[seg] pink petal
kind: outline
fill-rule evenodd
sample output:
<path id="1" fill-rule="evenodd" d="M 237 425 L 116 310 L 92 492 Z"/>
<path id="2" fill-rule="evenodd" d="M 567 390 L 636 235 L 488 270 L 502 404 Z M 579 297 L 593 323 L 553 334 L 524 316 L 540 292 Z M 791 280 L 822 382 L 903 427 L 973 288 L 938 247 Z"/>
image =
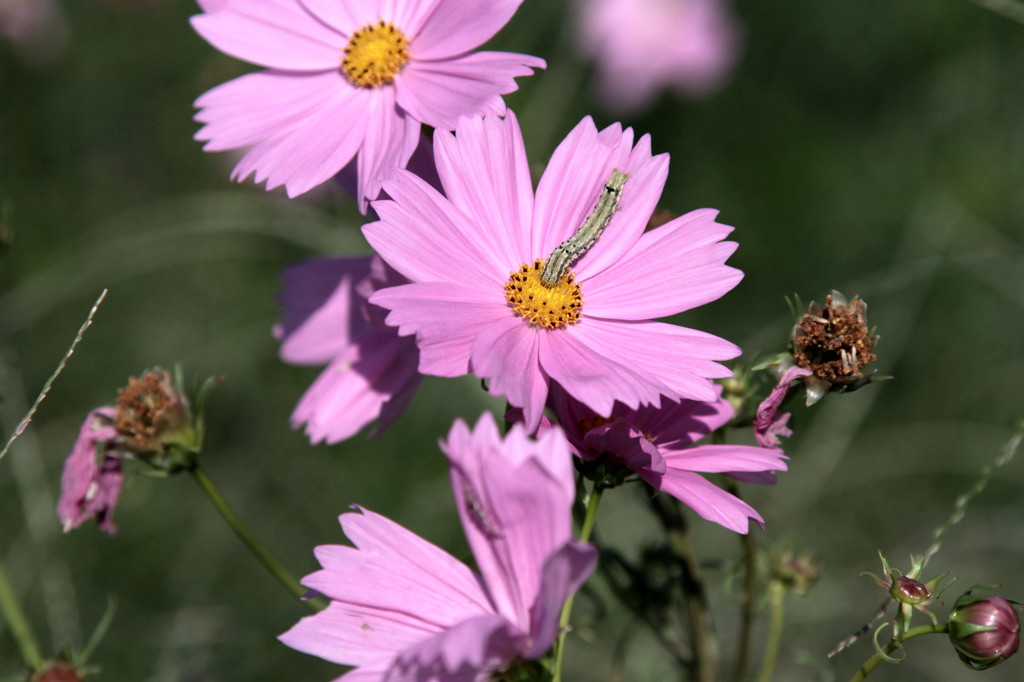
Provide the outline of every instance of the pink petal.
<path id="1" fill-rule="evenodd" d="M 484 615 L 462 622 L 402 651 L 388 670 L 385 680 L 399 682 L 417 682 L 429 680 L 443 682 L 474 682 L 492 679 L 492 674 L 503 668 L 517 657 L 523 635 L 516 632 L 509 622 L 500 615 Z"/>
<path id="2" fill-rule="evenodd" d="M 561 609 L 569 596 L 579 589 L 596 567 L 598 554 L 594 547 L 573 542 L 565 545 L 547 560 L 544 567 L 541 587 L 531 610 L 531 633 L 533 638 L 530 647 L 523 652 L 523 657 L 529 660 L 539 658 L 548 651 L 559 631 L 558 626 Z"/>
<path id="3" fill-rule="evenodd" d="M 787 471 L 786 458 L 782 451 L 762 447 L 739 445 L 704 445 L 671 452 L 661 451 L 669 468 L 696 472 L 713 473 L 777 471 Z"/>
<path id="4" fill-rule="evenodd" d="M 615 400 L 633 408 L 645 403 L 657 402 L 661 394 L 670 389 L 655 375 L 644 376 L 631 365 L 609 357 L 602 348 L 581 342 L 578 332 L 583 325 L 579 324 L 566 329 L 544 333 L 541 337 L 540 362 L 544 372 L 560 385 L 565 391 L 600 415 L 606 417 L 610 416 Z"/>
<path id="5" fill-rule="evenodd" d="M 636 246 L 615 265 L 581 283 L 586 297 L 586 313 L 593 316 L 630 320 L 640 320 L 670 316 L 715 300 L 734 287 L 742 278 L 742 272 L 723 264 L 738 246 L 733 242 L 717 242 L 732 229 L 714 222 L 715 211 L 695 211 L 679 219 L 642 235 Z"/>
<path id="6" fill-rule="evenodd" d="M 346 39 L 313 17 L 295 0 L 261 0 L 257 2 L 242 2 L 228 3 L 216 11 L 191 17 L 191 24 L 200 35 L 218 49 L 234 57 L 265 67 L 290 70 L 327 70 L 338 69 Z"/>
<path id="7" fill-rule="evenodd" d="M 390 520 L 364 509 L 361 513 L 347 513 L 340 517 L 345 533 L 355 546 L 325 545 L 316 547 L 315 554 L 323 569 L 305 577 L 302 583 L 335 601 L 354 606 L 361 606 L 410 616 L 420 621 L 420 628 L 426 631 L 449 627 L 468 618 L 494 612 L 489 600 L 482 590 L 477 577 L 469 568 L 444 551 Z"/>
<path id="8" fill-rule="evenodd" d="M 57 514 L 65 532 L 77 527 L 91 518 L 95 518 L 101 530 L 111 534 L 116 533 L 117 529 L 111 518 L 124 480 L 119 459 L 107 456 L 107 444 L 112 444 L 117 435 L 113 422 L 115 411 L 113 407 L 102 407 L 90 411 L 83 422 L 71 452 L 65 461 L 61 479 L 61 492 L 57 507 Z"/>
<path id="9" fill-rule="evenodd" d="M 406 167 L 420 140 L 421 123 L 395 108 L 395 92 L 393 88 L 378 88 L 372 93 L 368 107 L 365 139 L 358 157 L 358 196 L 360 212 L 366 214 L 368 201 L 379 197 L 382 183 L 397 169 Z"/>
<path id="10" fill-rule="evenodd" d="M 662 491 L 675 497 L 691 508 L 702 518 L 719 524 L 740 534 L 746 534 L 749 529 L 749 519 L 754 519 L 763 529 L 764 521 L 753 507 L 704 479 L 698 474 L 674 469 L 670 467 L 658 483 L 651 483 Z"/>
<path id="11" fill-rule="evenodd" d="M 413 281 L 446 282 L 463 287 L 478 289 L 481 294 L 505 306 L 503 288 L 511 271 L 518 267 L 518 263 L 508 263 L 506 255 L 494 253 L 480 238 L 481 228 L 424 181 L 408 172 L 398 172 L 383 187 L 392 200 L 375 201 L 374 209 L 380 217 L 380 221 L 363 226 L 364 236 L 389 265 Z"/>
<path id="12" fill-rule="evenodd" d="M 515 77 L 533 75 L 533 69 L 546 67 L 544 60 L 527 55 L 499 52 L 476 52 L 440 61 L 422 61 L 414 59 L 407 63 L 395 80 L 399 105 L 417 120 L 439 129 L 454 130 L 460 117 L 480 116 L 488 113 L 501 114 L 506 110 L 500 96 L 518 90 Z"/>
<path id="13" fill-rule="evenodd" d="M 454 377 L 470 372 L 470 357 L 474 341 L 482 329 L 511 317 L 503 301 L 483 300 L 478 291 L 455 285 L 427 283 L 398 286 L 379 291 L 371 297 L 370 302 L 391 310 L 386 323 L 398 328 L 401 336 L 416 334 L 421 354 L 419 371 L 425 374 Z"/>
<path id="14" fill-rule="evenodd" d="M 582 322 L 568 328 L 577 341 L 602 357 L 626 367 L 645 382 L 667 387 L 666 395 L 675 399 L 689 399 L 701 401 L 717 400 L 717 394 L 709 379 L 731 376 L 731 371 L 713 361 L 730 359 L 741 354 L 742 350 L 726 340 L 694 330 L 658 322 L 634 322 L 584 318 Z M 649 353 L 640 349 L 658 348 L 658 353 Z M 657 400 L 643 399 L 647 403 L 656 404 Z"/>
<path id="15" fill-rule="evenodd" d="M 525 634 L 530 628 L 529 612 L 539 592 L 544 565 L 552 555 L 571 540 L 571 499 L 565 496 L 562 482 L 554 479 L 542 462 L 550 455 L 539 453 L 539 443 L 528 441 L 523 429 L 513 429 L 502 443 L 492 416 L 485 413 L 472 434 L 463 422 L 457 421 L 442 446 L 450 461 L 452 484 L 464 530 L 490 594 L 499 611 Z M 518 462 L 508 456 L 508 450 L 527 450 L 534 455 Z M 566 461 L 572 460 L 563 438 L 558 452 Z"/>
<path id="16" fill-rule="evenodd" d="M 251 145 L 276 136 L 313 115 L 315 111 L 327 105 L 337 88 L 346 88 L 338 73 L 298 74 L 275 72 L 258 72 L 239 77 L 211 89 L 196 100 L 195 106 L 201 108 L 194 118 L 206 125 L 196 133 L 195 139 L 208 141 L 204 147 L 205 151 L 222 151 Z"/>
<path id="17" fill-rule="evenodd" d="M 666 470 L 666 464 L 657 446 L 648 440 L 644 431 L 637 424 L 620 417 L 613 422 L 588 430 L 584 436 L 584 444 L 592 453 L 613 455 L 637 472 L 645 471 L 662 476 Z"/>
<path id="18" fill-rule="evenodd" d="M 372 670 L 385 670 L 397 653 L 426 639 L 438 631 L 438 627 L 425 624 L 418 618 L 389 610 L 332 602 L 324 611 L 301 619 L 297 624 L 279 637 L 280 641 L 294 649 L 338 664 L 368 666 L 360 669 L 366 673 Z M 344 680 L 356 679 L 345 675 Z M 382 680 L 381 676 L 371 679 Z"/>
<path id="19" fill-rule="evenodd" d="M 558 146 L 552 156 L 537 187 L 530 251 L 545 259 L 556 246 L 573 234 L 593 210 L 596 201 L 613 168 L 624 171 L 632 146 L 632 131 L 622 131 L 621 126 L 616 124 L 598 132 L 590 116 L 582 119 Z M 617 215 L 612 221 L 613 225 L 622 225 Z M 642 231 L 643 226 L 633 228 Z"/>
<path id="20" fill-rule="evenodd" d="M 618 170 L 630 173 L 619 199 L 619 209 L 600 238 L 574 266 L 578 281 L 583 281 L 604 270 L 611 269 L 621 273 L 625 268 L 620 265 L 622 258 L 642 236 L 652 214 L 657 207 L 668 175 L 669 158 L 668 154 L 651 155 L 651 141 L 649 135 L 643 135 L 630 153 L 628 158 L 618 166 Z M 626 129 L 623 138 L 631 140 L 632 130 Z"/>
<path id="21" fill-rule="evenodd" d="M 756 411 L 753 425 L 756 439 L 764 447 L 779 447 L 781 442 L 778 438 L 791 436 L 792 431 L 786 426 L 791 414 L 787 413 L 779 414 L 780 409 L 788 393 L 791 383 L 798 379 L 811 375 L 812 370 L 795 365 L 790 367 L 784 372 L 771 392 L 759 405 Z"/>
<path id="22" fill-rule="evenodd" d="M 243 157 L 233 172 L 233 178 L 240 181 L 255 173 L 256 182 L 267 182 L 268 190 L 285 184 L 289 197 L 295 197 L 331 178 L 352 159 L 362 146 L 367 123 L 366 116 L 367 97 L 350 86 L 342 86 L 333 91 L 325 104 L 285 129 L 281 133 L 258 144 Z"/>
<path id="23" fill-rule="evenodd" d="M 282 272 L 283 291 L 278 297 L 278 303 L 282 305 L 282 326 L 276 331 L 283 340 L 280 352 L 281 359 L 289 364 L 314 365 L 329 362 L 352 342 L 354 336 L 365 331 L 365 323 L 360 314 L 360 303 L 353 290 L 354 285 L 369 274 L 370 259 L 366 257 L 351 258 L 322 258 L 308 260 L 291 265 Z"/>
<path id="24" fill-rule="evenodd" d="M 333 28 L 345 37 L 344 47 L 353 33 L 369 24 L 377 23 L 382 17 L 388 22 L 392 17 L 385 17 L 382 13 L 381 1 L 375 0 L 364 0 L 355 2 L 334 0 L 297 0 L 305 9 L 324 24 Z"/>
<path id="25" fill-rule="evenodd" d="M 533 262 L 527 243 L 533 207 L 533 188 L 520 129 L 514 113 L 509 112 L 504 119 L 492 116 L 460 120 L 457 135 L 441 132 L 435 132 L 435 161 L 447 198 L 477 225 L 488 228 L 476 230 L 476 237 L 487 242 L 487 250 L 503 257 L 497 261 L 512 268 L 524 262 Z"/>
<path id="26" fill-rule="evenodd" d="M 421 26 L 413 38 L 413 57 L 418 60 L 432 60 L 453 57 L 477 48 L 495 35 L 514 15 L 523 0 L 440 0 L 433 3 L 432 13 L 425 15 Z"/>
<path id="27" fill-rule="evenodd" d="M 471 370 L 478 376 L 489 380 L 488 390 L 493 395 L 504 396 L 514 406 L 523 408 L 526 428 L 532 433 L 539 423 L 547 396 L 548 379 L 538 360 L 538 349 L 548 331 L 527 325 L 522 319 L 509 314 L 506 308 L 506 315 L 495 322 L 479 329 L 471 351 Z"/>
<path id="28" fill-rule="evenodd" d="M 312 443 L 322 442 L 335 443 L 353 436 L 382 415 L 391 400 L 399 394 L 406 404 L 421 380 L 417 371 L 419 354 L 411 339 L 399 337 L 393 328 L 371 331 L 345 352 L 338 355 L 310 387 L 299 402 L 291 418 L 293 428 L 306 424 L 306 432 Z"/>

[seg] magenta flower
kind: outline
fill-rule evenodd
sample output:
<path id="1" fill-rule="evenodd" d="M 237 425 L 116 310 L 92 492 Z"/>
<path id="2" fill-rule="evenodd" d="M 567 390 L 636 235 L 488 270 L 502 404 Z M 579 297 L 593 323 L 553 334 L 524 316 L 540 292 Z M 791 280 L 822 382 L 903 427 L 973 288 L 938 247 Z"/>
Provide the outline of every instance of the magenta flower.
<path id="1" fill-rule="evenodd" d="M 386 320 L 404 335 L 416 334 L 422 373 L 452 377 L 472 372 L 488 381 L 491 394 L 506 396 L 513 406 L 523 408 L 528 432 L 537 428 L 552 380 L 603 417 L 610 415 L 615 400 L 631 408 L 660 403 L 660 398 L 714 400 L 717 396 L 709 379 L 731 375 L 715 361 L 735 357 L 741 351 L 728 341 L 700 332 L 650 319 L 669 316 L 719 298 L 741 279 L 742 273 L 723 264 L 737 244 L 721 241 L 733 228 L 715 222 L 716 210 L 697 210 L 648 232 L 644 231 L 667 179 L 668 155 L 652 156 L 647 135 L 634 144 L 633 131 L 616 125 L 599 132 L 586 117 L 556 149 L 534 195 L 518 123 L 511 112 L 505 118 L 463 119 L 455 134 L 435 133 L 435 157 L 446 197 L 405 171 L 383 185 L 391 199 L 373 203 L 381 220 L 363 227 L 365 235 L 381 256 L 412 283 L 378 291 L 370 301 L 391 310 Z M 619 197 L 619 209 L 598 241 L 550 288 L 539 280 L 545 261 L 559 243 L 571 236 L 592 211 L 614 168 L 630 175 Z"/>
<path id="2" fill-rule="evenodd" d="M 577 455 L 586 460 L 608 457 L 634 471 L 651 486 L 680 500 L 703 518 L 742 534 L 748 533 L 748 519 L 753 519 L 763 527 L 764 520 L 753 507 L 705 479 L 702 473 L 725 473 L 743 481 L 755 483 L 775 483 L 775 471 L 788 470 L 782 450 L 742 445 L 694 445 L 701 439 L 728 423 L 735 413 L 728 401 L 720 397 L 712 402 L 685 400 L 678 402 L 663 399 L 660 407 L 648 406 L 633 410 L 617 403 L 610 417 L 600 417 L 584 405 L 556 389 L 550 404 Z"/>
<path id="3" fill-rule="evenodd" d="M 593 570 L 597 556 L 593 548 L 571 541 L 571 509 L 574 495 L 571 459 L 564 436 L 555 429 L 536 442 L 527 438 L 521 427 L 514 427 L 503 441 L 491 414 L 484 414 L 473 431 L 457 420 L 442 447 L 449 456 L 452 482 L 462 524 L 480 571 L 479 575 L 447 553 L 391 521 L 367 510 L 340 516 L 342 528 L 355 547 L 327 545 L 315 549 L 321 570 L 306 577 L 302 583 L 332 600 L 326 610 L 302 620 L 279 638 L 288 646 L 357 669 L 339 678 L 351 682 L 394 680 L 450 682 L 490 679 L 519 660 L 535 660 L 547 652 L 557 635 L 560 607 Z"/>
<path id="4" fill-rule="evenodd" d="M 285 362 L 298 365 L 328 365 L 302 397 L 291 418 L 294 428 L 306 424 L 306 432 L 312 442 L 335 443 L 353 436 L 376 419 L 379 424 L 371 435 L 377 435 L 403 412 L 419 385 L 421 377 L 417 370 L 419 354 L 413 339 L 400 337 L 395 329 L 384 325 L 385 311 L 366 300 L 375 290 L 407 281 L 376 257 L 368 258 L 328 258 L 305 261 L 292 265 L 281 274 L 285 287 L 278 301 L 283 305 L 282 322 L 273 332 L 282 341 L 280 356 Z"/>
<path id="5" fill-rule="evenodd" d="M 65 532 L 77 527 L 91 518 L 95 518 L 100 529 L 113 535 L 117 530 L 112 518 L 123 481 L 120 458 L 111 456 L 109 450 L 118 434 L 114 425 L 115 409 L 111 407 L 101 407 L 91 411 L 84 420 L 72 450 L 65 462 L 61 482 L 61 493 L 57 508 L 57 514 Z"/>
<path id="6" fill-rule="evenodd" d="M 609 108 L 625 113 L 635 113 L 651 105 L 660 90 L 669 89 L 691 97 L 704 96 L 720 87 L 730 72 L 739 52 L 739 32 L 725 0 L 578 0 L 579 50 L 595 60 L 599 91 Z"/>
<path id="7" fill-rule="evenodd" d="M 396 168 L 404 168 L 418 143 L 421 124 L 452 130 L 460 117 L 504 112 L 501 96 L 517 89 L 514 78 L 544 67 L 545 61 L 531 56 L 499 52 L 472 52 L 508 22 L 522 0 L 199 0 L 204 13 L 192 18 L 192 25 L 203 38 L 227 54 L 269 69 L 226 82 L 197 99 L 197 120 L 206 125 L 195 135 L 208 152 L 250 147 L 231 176 L 242 181 L 252 174 L 269 189 L 283 185 L 292 198 L 330 179 L 353 158 L 358 158 L 360 211 L 379 193 L 382 180 Z"/>

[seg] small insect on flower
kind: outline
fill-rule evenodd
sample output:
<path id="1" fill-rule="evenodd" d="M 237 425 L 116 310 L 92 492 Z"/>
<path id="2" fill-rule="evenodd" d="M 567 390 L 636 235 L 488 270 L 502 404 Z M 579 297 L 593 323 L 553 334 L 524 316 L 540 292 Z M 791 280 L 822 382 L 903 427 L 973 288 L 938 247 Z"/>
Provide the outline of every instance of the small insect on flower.
<path id="1" fill-rule="evenodd" d="M 631 175 L 614 169 L 609 180 L 604 187 L 594 209 L 574 235 L 555 248 L 547 259 L 539 281 L 546 287 L 551 289 L 568 271 L 571 264 L 594 245 L 619 207 L 619 201 L 624 184 Z"/>

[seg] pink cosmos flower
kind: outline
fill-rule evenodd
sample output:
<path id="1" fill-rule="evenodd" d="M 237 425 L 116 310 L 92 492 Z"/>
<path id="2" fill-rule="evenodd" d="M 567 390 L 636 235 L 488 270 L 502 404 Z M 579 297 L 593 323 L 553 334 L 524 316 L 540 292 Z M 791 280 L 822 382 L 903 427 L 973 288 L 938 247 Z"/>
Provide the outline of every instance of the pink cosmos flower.
<path id="1" fill-rule="evenodd" d="M 643 110 L 651 104 L 660 90 L 669 88 L 685 95 L 697 97 L 707 95 L 722 84 L 730 72 L 739 52 L 739 32 L 725 0 L 578 0 L 579 48 L 582 53 L 594 59 L 598 78 L 598 86 L 605 103 L 614 110 L 633 113 Z"/>
<path id="2" fill-rule="evenodd" d="M 352 436 L 377 419 L 378 425 L 371 435 L 377 435 L 403 412 L 419 385 L 421 377 L 417 370 L 419 354 L 413 339 L 400 337 L 395 329 L 384 325 L 385 311 L 367 301 L 374 290 L 407 282 L 377 256 L 361 258 L 328 258 L 305 261 L 292 265 L 282 273 L 284 289 L 278 301 L 283 305 L 282 322 L 273 332 L 282 341 L 280 356 L 285 362 L 298 365 L 328 364 L 326 368 L 300 400 L 291 418 L 294 428 L 306 424 L 306 432 L 312 442 L 336 443 Z"/>
<path id="3" fill-rule="evenodd" d="M 705 479 L 701 473 L 724 473 L 746 482 L 775 483 L 775 471 L 786 471 L 785 455 L 779 449 L 740 445 L 694 445 L 700 440 L 732 420 L 734 410 L 728 401 L 720 397 L 712 402 L 685 400 L 678 402 L 663 399 L 661 405 L 630 409 L 617 403 L 609 418 L 599 417 L 584 405 L 556 389 L 553 393 L 551 406 L 577 455 L 586 460 L 610 457 L 631 469 L 654 488 L 677 498 L 703 518 L 742 534 L 748 533 L 748 519 L 753 519 L 763 528 L 764 520 L 753 507 Z"/>
<path id="4" fill-rule="evenodd" d="M 254 173 L 257 182 L 266 181 L 268 189 L 284 185 L 290 198 L 301 194 L 332 177 L 354 158 L 358 159 L 360 211 L 378 195 L 382 180 L 396 168 L 404 168 L 418 143 L 421 124 L 452 130 L 460 117 L 505 111 L 501 96 L 517 89 L 514 78 L 544 67 L 545 61 L 531 56 L 499 52 L 471 52 L 507 24 L 522 0 L 199 0 L 204 13 L 192 18 L 192 25 L 203 38 L 227 54 L 269 69 L 232 80 L 211 90 L 197 100 L 197 120 L 206 125 L 195 135 L 207 151 L 250 148 L 235 168 L 233 178 L 243 180 Z"/>
<path id="5" fill-rule="evenodd" d="M 341 664 L 359 666 L 339 679 L 347 682 L 406 681 L 450 682 L 491 679 L 519 659 L 534 660 L 547 653 L 558 633 L 558 617 L 563 604 L 593 570 L 597 556 L 593 548 L 571 541 L 571 508 L 574 496 L 572 464 L 565 436 L 554 429 L 538 441 L 528 439 L 521 427 L 514 427 L 502 441 L 492 415 L 484 414 L 473 430 L 457 420 L 442 447 L 449 457 L 452 483 L 462 523 L 479 570 L 479 575 L 447 553 L 391 521 L 367 510 L 341 515 L 342 528 L 355 547 L 327 545 L 315 549 L 321 570 L 306 577 L 302 583 L 332 600 L 326 610 L 302 620 L 279 638 L 288 646 Z"/>
<path id="6" fill-rule="evenodd" d="M 65 532 L 77 527 L 91 518 L 95 518 L 100 529 L 112 535 L 117 531 L 112 516 L 123 481 L 120 458 L 108 455 L 108 447 L 112 445 L 118 433 L 114 425 L 115 409 L 111 407 L 102 407 L 91 411 L 84 421 L 72 450 L 65 462 L 61 482 L 61 493 L 57 508 L 57 514 Z"/>
<path id="7" fill-rule="evenodd" d="M 715 222 L 716 210 L 697 210 L 644 233 L 667 178 L 668 154 L 653 156 L 647 135 L 634 144 L 633 130 L 614 125 L 599 132 L 590 118 L 585 118 L 556 149 L 534 195 L 518 123 L 511 111 L 506 118 L 463 119 L 455 134 L 435 133 L 435 158 L 446 197 L 406 171 L 395 175 L 383 188 L 392 199 L 374 202 L 380 221 L 363 226 L 365 236 L 383 258 L 412 283 L 378 291 L 370 301 L 391 311 L 386 320 L 404 335 L 416 334 L 422 373 L 450 377 L 472 372 L 488 381 L 491 394 L 506 396 L 512 405 L 523 408 L 528 432 L 537 429 L 552 380 L 601 416 L 610 416 L 615 400 L 633 409 L 645 404 L 658 405 L 663 395 L 673 399 L 716 400 L 711 378 L 731 376 L 717 361 L 735 357 L 741 350 L 725 340 L 698 331 L 655 321 L 719 298 L 741 279 L 742 273 L 723 264 L 737 244 L 721 241 L 733 228 Z M 630 175 L 619 196 L 618 209 L 602 235 L 550 288 L 539 279 L 546 258 L 579 228 L 606 190 L 613 168 Z"/>

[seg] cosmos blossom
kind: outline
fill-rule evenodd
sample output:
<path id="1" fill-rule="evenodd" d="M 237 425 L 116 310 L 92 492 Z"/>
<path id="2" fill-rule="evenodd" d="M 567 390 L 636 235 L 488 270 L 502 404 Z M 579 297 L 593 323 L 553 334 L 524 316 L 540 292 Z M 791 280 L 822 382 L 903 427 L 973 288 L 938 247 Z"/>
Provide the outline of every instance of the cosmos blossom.
<path id="1" fill-rule="evenodd" d="M 108 455 L 108 447 L 113 445 L 118 432 L 114 424 L 115 412 L 114 407 L 102 407 L 90 411 L 81 426 L 79 434 L 70 453 L 65 462 L 61 480 L 61 493 L 57 509 L 58 517 L 65 532 L 77 527 L 91 518 L 95 518 L 100 529 L 112 535 L 117 531 L 112 516 L 122 487 L 123 477 L 120 458 Z"/>
<path id="2" fill-rule="evenodd" d="M 482 416 L 473 430 L 458 420 L 441 446 L 449 458 L 452 483 L 460 518 L 480 574 L 447 553 L 390 520 L 366 510 L 343 514 L 339 520 L 353 547 L 329 545 L 315 549 L 321 569 L 305 578 L 302 583 L 331 600 L 326 610 L 303 619 L 280 638 L 288 646 L 356 669 L 339 678 L 347 682 L 412 681 L 458 682 L 489 679 L 523 660 L 532 662 L 547 653 L 556 638 L 561 606 L 595 568 L 596 550 L 571 540 L 571 509 L 574 497 L 572 459 L 564 435 L 556 428 L 537 441 L 528 438 L 521 427 L 514 427 L 503 440 L 490 413 Z"/>
<path id="3" fill-rule="evenodd" d="M 577 0 L 578 44 L 580 52 L 594 60 L 599 91 L 605 104 L 611 109 L 623 113 L 636 113 L 650 106 L 660 91 L 670 89 L 686 96 L 697 97 L 708 95 L 723 84 L 738 56 L 740 45 L 739 32 L 726 0 Z"/>
<path id="4" fill-rule="evenodd" d="M 362 212 L 379 192 L 382 180 L 396 168 L 405 168 L 419 141 L 421 124 L 451 130 L 460 117 L 504 112 L 502 96 L 517 89 L 514 79 L 546 64 L 539 58 L 514 53 L 473 51 L 500 30 L 517 11 L 520 0 L 202 0 L 203 13 L 192 18 L 192 25 L 201 36 L 225 54 L 268 68 L 222 84 L 198 98 L 196 120 L 204 124 L 196 135 L 207 151 L 249 148 L 231 175 L 240 181 L 255 173 L 256 182 L 266 182 L 269 189 L 283 185 L 292 198 L 328 180 L 355 158 L 358 166 L 358 194 Z"/>
<path id="5" fill-rule="evenodd" d="M 294 427 L 306 426 L 306 432 L 312 442 L 336 443 L 354 435 L 375 420 L 379 423 L 372 435 L 378 434 L 402 413 L 420 384 L 421 376 L 417 370 L 419 354 L 413 339 L 400 337 L 395 329 L 384 325 L 385 310 L 368 303 L 368 298 L 378 289 L 407 281 L 375 256 L 371 257 L 313 259 L 291 265 L 282 274 L 284 289 L 278 300 L 283 305 L 282 322 L 274 328 L 275 336 L 281 341 L 280 356 L 287 363 L 299 365 L 328 365 L 298 402 L 291 419 Z"/>
<path id="6" fill-rule="evenodd" d="M 552 380 L 603 417 L 610 415 L 615 400 L 630 408 L 659 404 L 663 395 L 673 399 L 716 400 L 711 380 L 732 374 L 717 362 L 740 355 L 740 348 L 716 336 L 655 320 L 719 299 L 741 279 L 742 273 L 724 264 L 737 245 L 722 240 L 733 228 L 715 222 L 716 210 L 696 210 L 645 233 L 667 178 L 668 154 L 653 155 L 647 135 L 634 143 L 634 132 L 616 124 L 599 132 L 588 116 L 557 147 L 534 194 L 518 122 L 511 112 L 504 118 L 463 119 L 454 134 L 435 132 L 435 157 L 445 196 L 409 172 L 396 174 L 383 188 L 392 199 L 374 202 L 380 221 L 363 226 L 364 234 L 380 255 L 411 283 L 379 290 L 370 301 L 391 311 L 386 320 L 404 335 L 416 335 L 422 374 L 455 377 L 471 372 L 487 380 L 489 391 L 523 410 L 528 431 L 537 429 Z M 617 209 L 601 236 L 549 287 L 541 279 L 548 258 L 561 243 L 570 238 L 611 191 L 607 187 L 614 169 L 629 175 L 617 198 Z"/>
<path id="7" fill-rule="evenodd" d="M 708 402 L 685 400 L 678 402 L 663 399 L 661 405 L 632 409 L 616 404 L 610 418 L 603 418 L 556 388 L 552 393 L 551 408 L 566 432 L 572 447 L 581 458 L 591 461 L 605 456 L 631 469 L 654 488 L 677 498 L 703 518 L 742 534 L 748 533 L 749 518 L 764 527 L 763 518 L 753 507 L 705 479 L 701 473 L 724 473 L 743 481 L 757 483 L 775 483 L 775 472 L 787 470 L 785 455 L 778 449 L 741 445 L 716 444 L 696 445 L 698 441 L 728 423 L 734 415 L 733 407 L 723 398 Z"/>

